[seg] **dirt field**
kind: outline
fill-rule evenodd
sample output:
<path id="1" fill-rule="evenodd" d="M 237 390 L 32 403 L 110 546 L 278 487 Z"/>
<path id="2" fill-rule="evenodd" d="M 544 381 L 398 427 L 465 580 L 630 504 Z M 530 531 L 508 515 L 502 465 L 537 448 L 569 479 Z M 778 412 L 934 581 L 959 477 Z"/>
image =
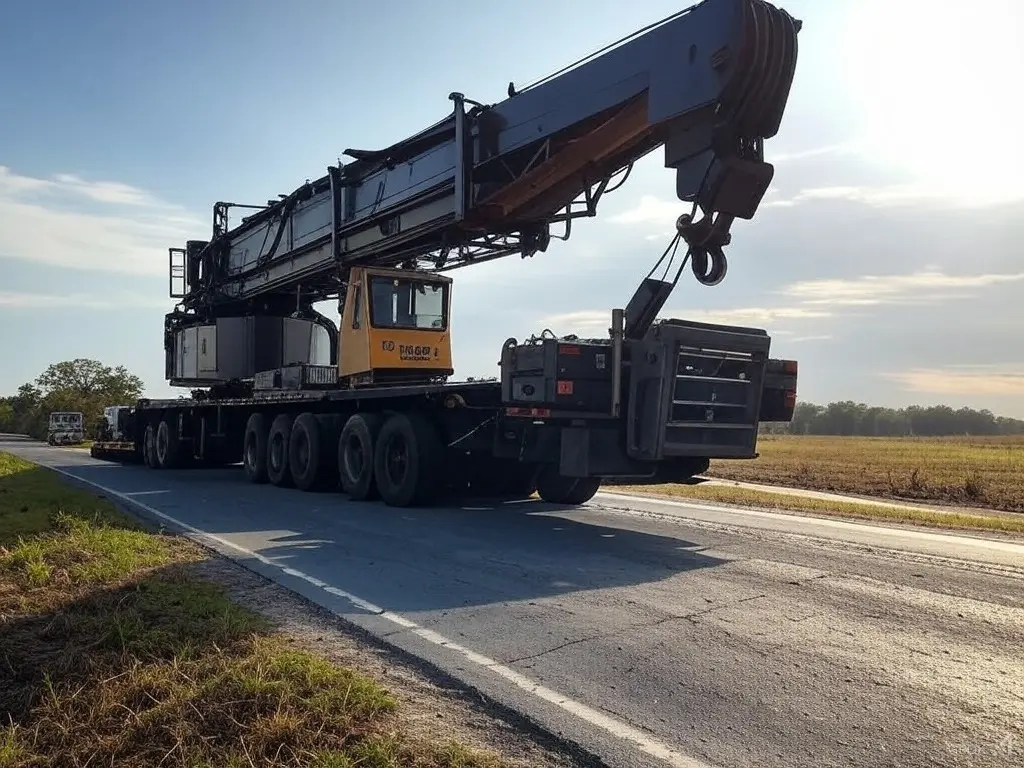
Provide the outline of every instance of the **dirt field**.
<path id="1" fill-rule="evenodd" d="M 887 498 L 946 503 L 1024 512 L 1024 437 L 986 438 L 877 438 L 798 436 L 761 436 L 758 441 L 759 458 L 752 461 L 714 461 L 707 475 L 719 478 Z"/>

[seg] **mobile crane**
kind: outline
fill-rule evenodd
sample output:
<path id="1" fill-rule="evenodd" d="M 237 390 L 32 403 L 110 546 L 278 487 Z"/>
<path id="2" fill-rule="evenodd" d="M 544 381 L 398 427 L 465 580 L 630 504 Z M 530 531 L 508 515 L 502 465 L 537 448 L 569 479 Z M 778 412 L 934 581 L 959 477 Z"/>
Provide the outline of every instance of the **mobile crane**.
<path id="1" fill-rule="evenodd" d="M 728 271 L 724 251 L 734 219 L 752 219 L 774 175 L 762 145 L 778 132 L 795 72 L 799 21 L 764 0 L 703 0 L 523 89 L 509 84 L 507 99 L 487 106 L 453 92 L 451 113 L 430 127 L 382 150 L 345 150 L 350 162 L 329 166 L 325 175 L 261 206 L 213 205 L 212 238 L 169 249 L 170 296 L 180 301 L 164 322 L 165 376 L 172 386 L 193 388 L 189 399 L 142 399 L 118 414 L 119 441 L 96 442 L 92 455 L 116 460 L 134 457 L 153 468 L 242 462 L 249 481 L 311 489 L 340 487 L 354 499 L 380 498 L 392 507 L 426 503 L 446 490 L 514 496 L 537 493 L 549 503 L 582 504 L 594 496 L 604 478 L 631 477 L 662 483 L 702 472 L 711 458 L 753 458 L 759 421 L 790 421 L 795 403 L 797 363 L 769 358 L 770 337 L 760 329 L 656 318 L 688 262 L 698 283 L 717 286 Z M 573 220 L 595 216 L 599 199 L 624 181 L 635 161 L 661 146 L 676 177 L 676 196 L 693 207 L 676 221 L 676 237 L 625 308 L 611 311 L 608 338 L 559 337 L 549 331 L 521 343 L 510 337 L 501 349 L 500 380 L 451 382 L 451 271 L 517 253 L 524 258 L 548 250 L 556 224 L 569 236 Z M 320 313 L 313 305 L 337 298 L 340 324 Z M 237 207 L 254 211 L 231 228 L 228 213 Z"/>

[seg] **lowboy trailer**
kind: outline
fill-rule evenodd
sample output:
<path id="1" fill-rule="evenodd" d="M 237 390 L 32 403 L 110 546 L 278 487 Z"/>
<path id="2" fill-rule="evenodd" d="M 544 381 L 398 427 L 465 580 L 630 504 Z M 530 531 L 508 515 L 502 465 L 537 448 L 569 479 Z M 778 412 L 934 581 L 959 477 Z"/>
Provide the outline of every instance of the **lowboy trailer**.
<path id="1" fill-rule="evenodd" d="M 549 503 L 582 504 L 594 496 L 603 479 L 632 477 L 645 482 L 676 482 L 705 470 L 710 459 L 753 459 L 759 422 L 791 420 L 796 398 L 797 362 L 770 357 L 771 337 L 762 329 L 657 318 L 688 262 L 698 283 L 717 286 L 724 277 L 732 221 L 752 218 L 775 172 L 763 158 L 763 143 L 779 129 L 794 72 L 800 23 L 764 0 L 705 0 L 538 84 L 519 90 L 509 84 L 509 99 L 486 107 L 455 93 L 450 117 L 383 151 L 347 150 L 353 161 L 262 206 L 232 229 L 227 222 L 231 203 L 215 203 L 212 238 L 170 249 L 171 296 L 181 302 L 164 318 L 165 374 L 172 385 L 192 388 L 189 399 L 143 400 L 118 413 L 117 440 L 96 442 L 92 455 L 113 460 L 140 460 L 152 468 L 242 463 L 249 481 L 310 490 L 339 488 L 355 499 L 379 497 L 390 506 L 422 505 L 449 492 L 513 498 L 536 493 Z M 545 333 L 502 346 L 498 379 L 452 382 L 450 270 L 517 253 L 523 258 L 548 249 L 551 225 L 593 215 L 613 179 L 658 146 L 676 175 L 676 195 L 694 208 L 677 219 L 675 238 L 626 306 L 609 312 L 609 335 L 594 340 Z M 339 323 L 314 310 L 314 302 L 338 299 Z"/>

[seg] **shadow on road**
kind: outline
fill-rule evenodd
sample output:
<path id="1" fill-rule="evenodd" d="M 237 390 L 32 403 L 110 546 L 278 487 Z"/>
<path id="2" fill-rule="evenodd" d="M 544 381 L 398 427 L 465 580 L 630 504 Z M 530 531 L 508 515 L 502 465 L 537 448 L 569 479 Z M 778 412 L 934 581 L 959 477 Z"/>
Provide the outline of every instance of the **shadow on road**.
<path id="1" fill-rule="evenodd" d="M 380 503 L 352 502 L 341 493 L 311 493 L 245 483 L 240 469 L 189 469 L 160 472 L 140 466 L 121 466 L 92 461 L 88 456 L 63 458 L 64 451 L 41 445 L 29 452 L 10 447 L 25 458 L 40 460 L 117 491 L 189 525 L 395 611 L 428 611 L 535 599 L 588 590 L 605 589 L 658 582 L 682 572 L 714 566 L 724 561 L 698 551 L 695 544 L 685 539 L 599 524 L 588 520 L 587 510 L 531 501 L 505 504 L 465 501 L 456 506 L 398 509 Z M 233 553 L 244 564 L 244 555 Z"/>

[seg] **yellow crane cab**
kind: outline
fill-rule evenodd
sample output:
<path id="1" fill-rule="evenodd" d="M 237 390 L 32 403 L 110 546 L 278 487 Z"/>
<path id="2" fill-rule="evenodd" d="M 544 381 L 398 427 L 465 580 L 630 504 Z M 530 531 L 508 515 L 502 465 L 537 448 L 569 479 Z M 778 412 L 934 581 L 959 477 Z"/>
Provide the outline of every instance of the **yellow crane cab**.
<path id="1" fill-rule="evenodd" d="M 420 270 L 356 267 L 351 269 L 342 307 L 338 360 L 339 378 L 353 386 L 363 386 L 376 383 L 417 383 L 444 379 L 453 374 L 452 357 L 449 328 L 452 278 L 442 275 Z"/>

